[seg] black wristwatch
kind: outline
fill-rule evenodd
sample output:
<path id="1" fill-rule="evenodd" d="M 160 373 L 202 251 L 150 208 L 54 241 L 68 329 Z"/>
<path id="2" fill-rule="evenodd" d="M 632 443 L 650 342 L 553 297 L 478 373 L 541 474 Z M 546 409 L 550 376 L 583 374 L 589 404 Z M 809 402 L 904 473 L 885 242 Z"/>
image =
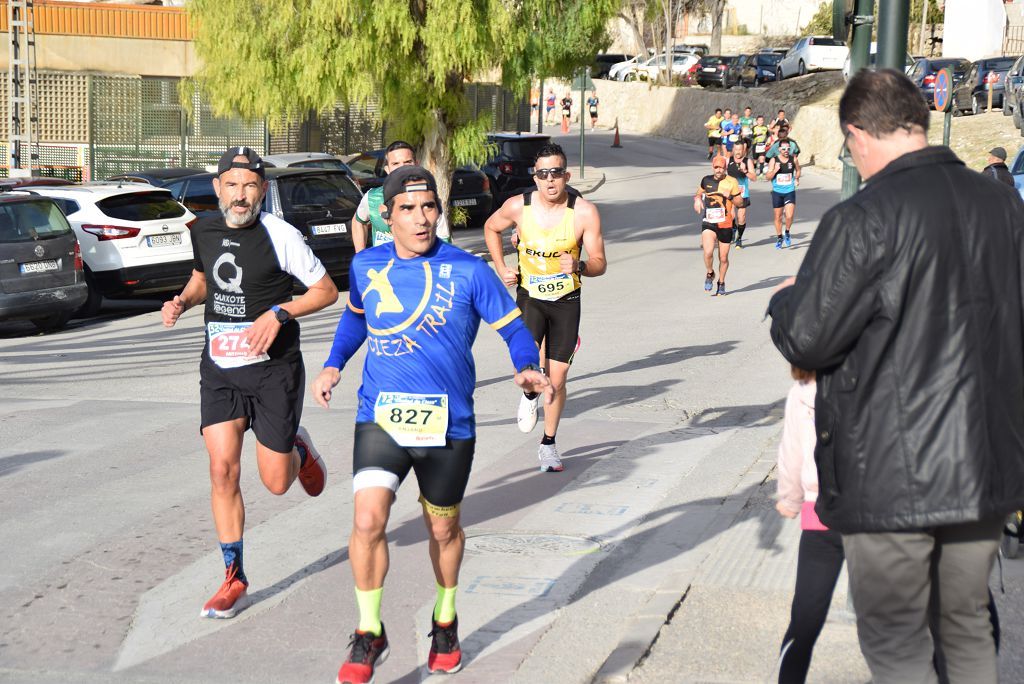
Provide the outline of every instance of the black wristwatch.
<path id="1" fill-rule="evenodd" d="M 288 311 L 277 305 L 271 307 L 271 311 L 273 311 L 278 322 L 282 325 L 286 324 L 292 318 L 288 312 Z"/>
<path id="2" fill-rule="evenodd" d="M 516 371 L 519 373 L 529 370 L 540 372 L 542 372 L 540 367 L 536 364 L 531 363 L 524 366 Z"/>

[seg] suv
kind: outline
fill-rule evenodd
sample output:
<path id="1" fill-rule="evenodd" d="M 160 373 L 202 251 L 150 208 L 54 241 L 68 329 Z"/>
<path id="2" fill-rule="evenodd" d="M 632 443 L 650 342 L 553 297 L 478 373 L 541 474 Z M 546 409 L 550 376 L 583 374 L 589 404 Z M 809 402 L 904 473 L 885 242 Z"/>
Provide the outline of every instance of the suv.
<path id="1" fill-rule="evenodd" d="M 925 58 L 915 62 L 908 72 L 908 76 L 920 90 L 925 101 L 929 107 L 934 107 L 934 96 L 935 82 L 939 72 L 947 68 L 953 72 L 953 82 L 951 86 L 955 87 L 965 76 L 970 67 L 970 62 L 960 58 L 943 58 L 937 59 Z"/>
<path id="2" fill-rule="evenodd" d="M 62 328 L 87 299 L 87 286 L 84 278 L 81 252 L 73 230 L 55 202 L 47 198 L 20 193 L 0 194 L 0 320 L 29 319 L 39 330 L 48 331 Z"/>
<path id="3" fill-rule="evenodd" d="M 179 291 L 192 276 L 193 256 L 189 227 L 196 217 L 175 200 L 168 191 L 143 184 L 119 182 L 95 182 L 76 186 L 44 186 L 31 188 L 31 192 L 53 199 L 64 212 L 75 232 L 81 247 L 89 290 L 83 313 L 91 316 L 98 312 L 103 297 L 122 297 L 137 294 Z"/>
<path id="4" fill-rule="evenodd" d="M 773 52 L 759 52 L 748 57 L 739 69 L 737 79 L 739 86 L 759 86 L 763 83 L 775 81 L 777 65 L 782 58 L 780 54 Z"/>
<path id="5" fill-rule="evenodd" d="M 346 171 L 330 169 L 283 168 L 268 168 L 265 173 L 268 186 L 263 209 L 289 223 L 297 229 L 333 278 L 347 289 L 347 273 L 354 251 L 350 229 L 353 216 L 362 196 L 361 192 Z M 165 186 L 187 209 L 201 217 L 221 215 L 212 182 L 216 174 L 206 173 L 183 178 Z"/>
<path id="6" fill-rule="evenodd" d="M 525 190 L 534 188 L 533 169 L 536 153 L 551 140 L 550 135 L 521 133 L 492 133 L 487 136 L 487 142 L 497 148 L 496 152 L 482 168 L 490 179 L 495 205 L 500 207 L 506 199 Z"/>
<path id="7" fill-rule="evenodd" d="M 727 87 L 729 80 L 735 80 L 736 76 L 744 58 L 735 56 L 710 55 L 701 58 L 696 69 L 696 77 L 698 85 L 705 87 L 712 85 Z M 729 74 L 734 71 L 736 72 L 731 79 Z"/>
<path id="8" fill-rule="evenodd" d="M 1018 56 L 1003 57 L 978 60 L 971 65 L 966 76 L 954 87 L 952 95 L 953 99 L 952 110 L 955 115 L 968 111 L 975 114 L 984 112 L 987 108 L 988 96 L 987 78 L 991 73 L 995 79 L 992 85 L 992 108 L 1001 108 L 1003 104 L 1004 84 L 1006 75 Z"/>

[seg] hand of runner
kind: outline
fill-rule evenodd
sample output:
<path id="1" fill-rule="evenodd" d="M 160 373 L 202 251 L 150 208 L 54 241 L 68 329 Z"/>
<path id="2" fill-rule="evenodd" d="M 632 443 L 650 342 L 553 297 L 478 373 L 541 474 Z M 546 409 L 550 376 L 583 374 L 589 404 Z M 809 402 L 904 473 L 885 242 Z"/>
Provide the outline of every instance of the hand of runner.
<path id="1" fill-rule="evenodd" d="M 699 198 L 695 198 L 693 206 L 695 213 L 701 213 L 703 210 L 703 202 Z"/>
<path id="2" fill-rule="evenodd" d="M 783 517 L 791 519 L 796 518 L 798 514 L 785 506 L 784 502 L 778 501 L 775 506 L 778 513 Z"/>
<path id="3" fill-rule="evenodd" d="M 164 326 L 170 328 L 174 326 L 178 319 L 186 310 L 185 306 L 178 295 L 175 295 L 172 300 L 164 302 L 161 311 Z"/>
<path id="4" fill-rule="evenodd" d="M 773 291 L 773 293 L 794 285 L 796 281 L 796 276 L 790 276 L 780 283 Z"/>
<path id="5" fill-rule="evenodd" d="M 560 272 L 564 274 L 571 274 L 577 271 L 579 262 L 570 254 L 564 251 L 559 257 Z"/>
<path id="6" fill-rule="evenodd" d="M 329 402 L 332 397 L 332 390 L 338 383 L 341 377 L 341 373 L 339 369 L 331 367 L 325 367 L 313 382 L 311 387 L 311 391 L 316 402 L 324 408 L 329 408 Z"/>
<path id="7" fill-rule="evenodd" d="M 516 385 L 528 392 L 544 393 L 544 404 L 547 405 L 553 401 L 554 395 L 554 390 L 547 376 L 541 372 L 533 370 L 525 370 L 515 374 L 513 379 Z"/>
<path id="8" fill-rule="evenodd" d="M 250 348 L 245 357 L 252 358 L 264 354 L 274 342 L 282 326 L 273 311 L 267 311 L 256 319 L 246 333 L 246 341 Z"/>
<path id="9" fill-rule="evenodd" d="M 511 270 L 505 269 L 500 274 L 501 279 L 504 284 L 509 287 L 513 286 L 517 284 L 517 276 L 515 272 Z"/>

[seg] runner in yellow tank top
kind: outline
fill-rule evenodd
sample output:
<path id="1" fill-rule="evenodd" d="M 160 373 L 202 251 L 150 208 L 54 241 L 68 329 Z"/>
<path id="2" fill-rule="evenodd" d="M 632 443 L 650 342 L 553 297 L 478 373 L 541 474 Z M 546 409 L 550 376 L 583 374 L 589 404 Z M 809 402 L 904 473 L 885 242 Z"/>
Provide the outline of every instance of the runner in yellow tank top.
<path id="1" fill-rule="evenodd" d="M 581 276 L 596 277 L 606 272 L 606 261 L 599 213 L 594 205 L 568 189 L 569 174 L 565 155 L 560 145 L 548 144 L 539 150 L 534 163 L 536 190 L 511 197 L 485 224 L 485 239 L 497 273 L 508 286 L 517 285 L 517 301 L 525 322 L 538 345 L 543 345 L 545 370 L 555 391 L 554 401 L 544 407 L 544 435 L 538 453 L 542 472 L 560 472 L 563 467 L 554 441 L 566 399 L 565 384 L 579 334 Z M 519 429 L 529 433 L 537 423 L 538 397 L 534 394 L 525 394 L 520 402 L 518 416 Z M 519 272 L 505 266 L 501 233 L 516 227 L 519 239 Z M 581 247 L 586 250 L 587 260 L 581 262 Z"/>

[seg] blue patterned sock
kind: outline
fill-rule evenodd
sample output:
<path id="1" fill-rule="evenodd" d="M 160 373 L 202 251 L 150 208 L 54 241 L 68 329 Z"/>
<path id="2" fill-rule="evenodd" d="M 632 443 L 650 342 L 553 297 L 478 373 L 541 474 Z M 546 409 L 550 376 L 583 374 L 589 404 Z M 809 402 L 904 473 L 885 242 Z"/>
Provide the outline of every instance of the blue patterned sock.
<path id="1" fill-rule="evenodd" d="M 226 544 L 222 542 L 220 545 L 226 569 L 229 568 L 234 564 L 237 569 L 237 578 L 243 582 L 248 583 L 243 568 L 243 540 Z"/>

